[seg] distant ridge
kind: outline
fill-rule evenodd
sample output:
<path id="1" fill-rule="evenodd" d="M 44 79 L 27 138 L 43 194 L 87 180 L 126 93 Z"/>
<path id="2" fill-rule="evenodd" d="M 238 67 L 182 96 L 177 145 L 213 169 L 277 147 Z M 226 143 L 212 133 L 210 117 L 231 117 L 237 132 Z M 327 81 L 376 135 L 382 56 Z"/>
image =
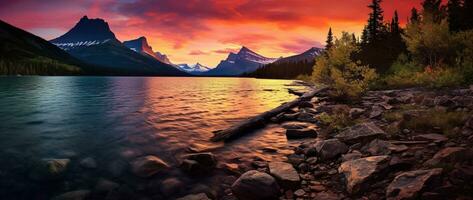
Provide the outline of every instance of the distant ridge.
<path id="1" fill-rule="evenodd" d="M 154 52 L 152 47 L 149 44 L 146 37 L 143 36 L 136 39 L 122 42 L 124 45 L 134 51 L 140 53 L 144 55 L 150 56 L 164 63 L 168 64 L 172 64 L 166 55 L 162 54 L 159 52 Z"/>

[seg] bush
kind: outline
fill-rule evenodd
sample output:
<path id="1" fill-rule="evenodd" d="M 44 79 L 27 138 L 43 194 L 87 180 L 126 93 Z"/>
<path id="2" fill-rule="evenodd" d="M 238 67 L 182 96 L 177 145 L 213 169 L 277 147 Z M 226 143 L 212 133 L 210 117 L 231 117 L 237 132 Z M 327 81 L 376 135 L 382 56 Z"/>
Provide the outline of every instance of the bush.
<path id="1" fill-rule="evenodd" d="M 312 79 L 314 82 L 324 84 L 330 86 L 334 91 L 333 95 L 336 97 L 347 98 L 356 98 L 368 88 L 369 83 L 377 77 L 375 70 L 360 64 L 360 61 L 353 61 L 353 55 L 359 51 L 359 48 L 353 42 L 352 38 L 349 33 L 344 32 L 341 38 L 336 40 L 333 46 L 326 52 L 326 56 L 320 56 L 316 59 L 316 63 L 314 67 L 314 71 L 312 75 Z"/>

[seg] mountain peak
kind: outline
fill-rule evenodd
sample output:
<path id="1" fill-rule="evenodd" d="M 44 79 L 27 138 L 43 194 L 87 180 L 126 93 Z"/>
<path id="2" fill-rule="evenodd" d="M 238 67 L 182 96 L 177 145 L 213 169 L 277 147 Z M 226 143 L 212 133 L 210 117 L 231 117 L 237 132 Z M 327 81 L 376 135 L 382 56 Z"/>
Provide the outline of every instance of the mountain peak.
<path id="1" fill-rule="evenodd" d="M 105 20 L 98 18 L 94 19 L 90 19 L 86 16 L 83 16 L 79 21 L 73 28 L 63 35 L 50 41 L 63 49 L 69 49 L 74 48 L 78 46 L 87 46 L 99 44 L 106 42 L 110 40 L 118 41 L 115 36 L 115 35 L 110 29 L 109 25 Z"/>

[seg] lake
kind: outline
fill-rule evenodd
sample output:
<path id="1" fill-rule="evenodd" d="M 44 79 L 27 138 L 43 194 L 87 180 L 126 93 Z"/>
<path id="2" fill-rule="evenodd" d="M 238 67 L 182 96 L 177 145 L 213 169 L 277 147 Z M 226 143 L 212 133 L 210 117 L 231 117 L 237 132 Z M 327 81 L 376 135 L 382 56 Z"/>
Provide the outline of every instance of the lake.
<path id="1" fill-rule="evenodd" d="M 226 128 L 247 118 L 269 110 L 297 97 L 287 92 L 287 88 L 298 88 L 302 86 L 293 86 L 289 80 L 266 80 L 242 78 L 185 78 L 163 77 L 0 77 L 0 194 L 3 199 L 47 199 L 55 195 L 73 190 L 94 188 L 98 180 L 105 179 L 114 181 L 132 192 L 145 196 L 168 198 L 185 194 L 199 186 L 212 187 L 215 191 L 220 192 L 218 186 L 227 176 L 216 173 L 212 176 L 200 177 L 191 177 L 181 172 L 178 167 L 182 156 L 191 151 L 209 151 L 215 154 L 220 163 L 233 163 L 245 166 L 256 157 L 265 160 L 282 159 L 281 154 L 288 154 L 292 152 L 282 129 L 276 125 L 271 125 L 230 143 L 213 143 L 209 141 L 213 131 Z M 130 172 L 128 164 L 131 160 L 144 155 L 155 155 L 171 165 L 172 170 L 164 174 L 146 179 L 136 177 Z M 71 159 L 66 175 L 56 180 L 46 180 L 32 178 L 32 170 L 40 160 L 49 158 L 60 159 Z M 171 177 L 178 178 L 184 185 L 181 189 L 170 193 L 160 191 L 159 181 Z M 97 168 L 87 169 L 82 167 L 77 163 L 84 158 L 93 158 L 97 164 Z M 159 182 L 154 187 L 157 191 L 147 189 L 152 182 Z"/>

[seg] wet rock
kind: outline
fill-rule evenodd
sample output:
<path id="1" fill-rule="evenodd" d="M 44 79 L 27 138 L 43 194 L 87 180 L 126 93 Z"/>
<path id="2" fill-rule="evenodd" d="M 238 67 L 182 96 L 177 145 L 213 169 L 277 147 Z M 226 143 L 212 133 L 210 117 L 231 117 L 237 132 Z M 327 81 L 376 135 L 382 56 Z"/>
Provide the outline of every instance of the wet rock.
<path id="1" fill-rule="evenodd" d="M 317 155 L 317 151 L 315 147 L 311 146 L 309 147 L 304 149 L 304 151 L 303 151 L 305 156 L 308 158 L 309 157 L 315 157 Z"/>
<path id="2" fill-rule="evenodd" d="M 313 108 L 314 106 L 311 102 L 307 101 L 303 101 L 297 106 L 300 108 Z"/>
<path id="3" fill-rule="evenodd" d="M 353 126 L 344 130 L 344 131 L 334 137 L 345 143 L 352 144 L 354 144 L 360 142 L 368 142 L 376 138 L 383 138 L 387 134 L 372 122 L 366 122 L 368 123 L 364 123 Z"/>
<path id="4" fill-rule="evenodd" d="M 414 135 L 413 140 L 415 140 L 432 141 L 438 143 L 440 143 L 448 141 L 448 138 L 443 135 L 437 134 L 422 134 L 420 135 L 415 136 Z"/>
<path id="5" fill-rule="evenodd" d="M 204 193 L 200 193 L 198 194 L 190 194 L 183 197 L 178 198 L 175 200 L 212 200 Z"/>
<path id="6" fill-rule="evenodd" d="M 208 153 L 201 153 L 191 154 L 184 156 L 184 159 L 180 167 L 185 171 L 190 173 L 194 175 L 198 175 L 202 173 L 207 173 L 214 169 L 217 163 L 215 156 L 211 153 L 206 152 Z"/>
<path id="7" fill-rule="evenodd" d="M 80 165 L 85 168 L 92 169 L 97 168 L 97 164 L 94 158 L 90 157 L 86 157 L 88 158 L 85 158 L 80 161 Z"/>
<path id="8" fill-rule="evenodd" d="M 442 169 L 436 168 L 437 169 L 411 171 L 402 173 L 394 178 L 394 179 L 389 185 L 387 189 L 386 197 L 389 200 L 416 199 L 420 197 L 420 193 L 424 187 L 425 187 L 434 179 L 439 177 L 442 173 Z"/>
<path id="9" fill-rule="evenodd" d="M 313 138 L 317 137 L 317 132 L 315 129 L 311 128 L 306 128 L 302 129 L 287 129 L 286 132 L 286 137 L 289 139 L 296 139 L 309 138 Z"/>
<path id="10" fill-rule="evenodd" d="M 439 164 L 440 163 L 446 163 L 453 164 L 457 162 L 466 161 L 472 157 L 468 154 L 470 154 L 466 148 L 460 147 L 448 147 L 443 149 L 438 152 L 429 160 L 424 163 L 424 165 L 429 166 L 434 166 Z"/>
<path id="11" fill-rule="evenodd" d="M 296 122 L 286 122 L 282 124 L 282 127 L 286 129 L 302 129 L 307 128 L 313 126 L 313 124 L 304 122 L 300 122 L 294 121 Z"/>
<path id="12" fill-rule="evenodd" d="M 176 178 L 168 178 L 164 180 L 163 180 L 160 185 L 161 186 L 160 189 L 163 195 L 164 194 L 166 196 L 170 196 L 177 193 L 185 186 L 183 182 Z"/>
<path id="13" fill-rule="evenodd" d="M 95 187 L 95 190 L 102 192 L 106 192 L 111 191 L 119 187 L 120 186 L 119 184 L 109 180 L 104 179 L 100 179 L 97 183 Z"/>
<path id="14" fill-rule="evenodd" d="M 304 190 L 300 189 L 299 189 L 295 191 L 294 194 L 296 197 L 301 197 L 305 195 L 306 193 Z"/>
<path id="15" fill-rule="evenodd" d="M 318 154 L 319 158 L 323 160 L 327 160 L 335 158 L 342 154 L 346 153 L 348 151 L 348 147 L 337 139 L 328 139 L 330 140 L 325 140 L 317 142 L 315 146 Z"/>
<path id="16" fill-rule="evenodd" d="M 280 185 L 284 188 L 296 188 L 300 183 L 300 179 L 299 175 L 296 170 L 291 164 L 283 162 L 270 162 L 268 165 L 270 174 L 274 176 L 278 181 L 279 185 Z"/>
<path id="17" fill-rule="evenodd" d="M 110 174 L 110 175 L 114 177 L 118 177 L 122 176 L 125 171 L 126 171 L 128 167 L 128 163 L 122 160 L 114 160 L 108 164 L 107 170 Z"/>
<path id="18" fill-rule="evenodd" d="M 307 112 L 300 112 L 297 117 L 297 120 L 303 122 L 315 123 L 317 122 L 317 118 L 316 120 L 315 115 Z"/>
<path id="19" fill-rule="evenodd" d="M 223 165 L 223 169 L 228 173 L 232 174 L 236 174 L 240 175 L 240 171 L 239 171 L 240 169 L 238 165 L 239 164 L 231 163 L 226 163 L 224 164 Z"/>
<path id="20" fill-rule="evenodd" d="M 76 190 L 78 191 L 73 191 L 62 194 L 57 196 L 51 199 L 54 200 L 84 200 L 88 198 L 91 192 L 88 190 Z"/>
<path id="21" fill-rule="evenodd" d="M 149 177 L 167 168 L 169 168 L 169 165 L 158 157 L 149 155 L 150 156 L 146 156 L 135 159 L 131 164 L 132 170 L 132 172 L 136 175 L 140 177 Z"/>
<path id="22" fill-rule="evenodd" d="M 238 199 L 243 200 L 269 200 L 278 199 L 279 195 L 279 188 L 277 183 L 275 179 L 270 175 L 259 171 L 252 170 L 245 173 L 239 177 L 231 187 L 233 192 Z"/>
<path id="23" fill-rule="evenodd" d="M 351 108 L 349 112 L 349 117 L 353 119 L 357 118 L 364 114 L 365 110 L 366 109 L 356 108 Z"/>
<path id="24" fill-rule="evenodd" d="M 379 174 L 388 167 L 389 160 L 390 156 L 372 156 L 370 157 L 362 158 L 354 160 L 343 162 L 338 169 L 339 173 L 343 174 L 345 178 L 346 188 L 349 193 L 357 193 L 360 189 L 368 187 L 369 181 L 376 179 Z"/>
<path id="25" fill-rule="evenodd" d="M 31 170 L 29 175 L 31 179 L 41 181 L 48 181 L 61 179 L 66 171 L 70 163 L 70 159 L 43 159 L 35 163 L 35 164 Z"/>

